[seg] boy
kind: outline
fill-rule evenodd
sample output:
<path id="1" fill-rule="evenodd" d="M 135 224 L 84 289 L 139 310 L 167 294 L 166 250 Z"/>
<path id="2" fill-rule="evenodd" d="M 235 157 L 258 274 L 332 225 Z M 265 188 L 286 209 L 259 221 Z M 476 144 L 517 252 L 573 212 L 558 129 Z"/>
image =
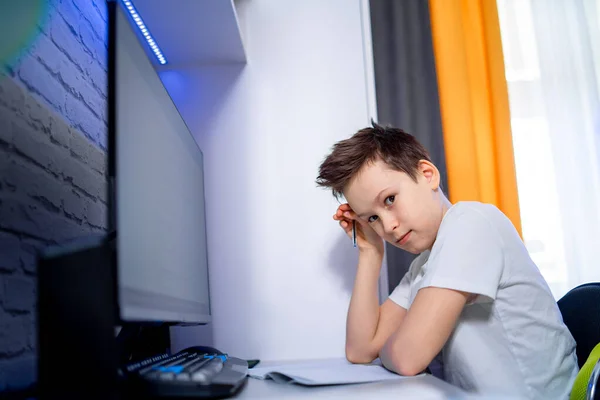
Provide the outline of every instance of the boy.
<path id="1" fill-rule="evenodd" d="M 352 363 L 368 363 L 379 357 L 386 368 L 403 375 L 414 375 L 423 371 L 441 350 L 445 380 L 466 390 L 486 394 L 500 394 L 535 399 L 566 399 L 578 371 L 574 340 L 564 324 L 555 300 L 509 219 L 494 206 L 476 202 L 462 202 L 452 205 L 440 189 L 440 174 L 422 145 L 412 136 L 399 129 L 383 127 L 373 123 L 373 127 L 362 129 L 349 139 L 338 142 L 320 167 L 317 184 L 331 189 L 336 197 L 344 196 L 348 203 L 340 206 L 334 216 L 348 236 L 352 236 L 352 223 L 356 222 L 359 262 L 347 318 L 346 357 Z M 402 280 L 382 306 L 378 303 L 377 285 L 384 252 L 384 241 L 414 254 L 419 254 Z"/>

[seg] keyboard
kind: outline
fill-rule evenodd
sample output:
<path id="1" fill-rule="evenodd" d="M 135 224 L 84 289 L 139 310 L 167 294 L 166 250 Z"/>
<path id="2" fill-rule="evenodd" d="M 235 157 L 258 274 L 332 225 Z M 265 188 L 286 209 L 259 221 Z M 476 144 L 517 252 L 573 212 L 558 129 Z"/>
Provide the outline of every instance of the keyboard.
<path id="1" fill-rule="evenodd" d="M 201 352 L 189 347 L 173 355 L 163 354 L 137 362 L 127 364 L 119 370 L 119 375 L 122 381 L 125 394 L 133 398 L 150 397 L 224 398 L 235 395 L 243 388 L 247 379 L 248 365 L 246 361 L 226 354 L 213 354 Z"/>

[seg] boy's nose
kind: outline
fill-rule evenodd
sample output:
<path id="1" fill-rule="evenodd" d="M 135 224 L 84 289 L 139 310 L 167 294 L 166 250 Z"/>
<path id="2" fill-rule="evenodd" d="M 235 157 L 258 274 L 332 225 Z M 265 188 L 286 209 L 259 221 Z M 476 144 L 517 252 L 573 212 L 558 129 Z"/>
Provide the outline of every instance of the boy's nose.
<path id="1" fill-rule="evenodd" d="M 384 221 L 383 225 L 384 231 L 386 234 L 392 234 L 397 227 L 397 220 L 393 219 L 389 219 L 385 221 Z"/>

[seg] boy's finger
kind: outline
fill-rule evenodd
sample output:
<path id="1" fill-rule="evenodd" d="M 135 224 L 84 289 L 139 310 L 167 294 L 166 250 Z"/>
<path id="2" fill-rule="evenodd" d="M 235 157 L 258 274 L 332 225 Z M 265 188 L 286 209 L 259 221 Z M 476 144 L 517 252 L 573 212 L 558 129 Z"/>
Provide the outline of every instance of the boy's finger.
<path id="1" fill-rule="evenodd" d="M 341 205 L 337 208 L 340 210 L 345 211 L 350 211 L 352 210 L 348 203 L 345 203 Z"/>
<path id="2" fill-rule="evenodd" d="M 333 215 L 333 219 L 335 220 L 339 220 L 346 219 L 343 215 L 343 213 L 339 212 L 341 213 L 337 213 Z"/>
<path id="3" fill-rule="evenodd" d="M 357 214 L 352 211 L 345 211 L 343 214 L 344 217 L 352 219 L 357 219 Z"/>

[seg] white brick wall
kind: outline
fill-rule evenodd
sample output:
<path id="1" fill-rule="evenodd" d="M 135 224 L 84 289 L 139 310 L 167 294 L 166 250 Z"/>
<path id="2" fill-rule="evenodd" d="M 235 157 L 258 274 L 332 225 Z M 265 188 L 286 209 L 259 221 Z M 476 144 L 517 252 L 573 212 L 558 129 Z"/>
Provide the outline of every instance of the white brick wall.
<path id="1" fill-rule="evenodd" d="M 107 138 L 106 91 L 106 53 L 107 15 L 103 0 L 48 0 L 48 13 L 36 27 L 36 37 L 21 53 L 8 60 L 1 60 L 0 87 L 0 391 L 26 387 L 35 381 L 36 322 L 35 318 L 36 274 L 35 255 L 40 247 L 106 229 L 106 142 Z"/>

